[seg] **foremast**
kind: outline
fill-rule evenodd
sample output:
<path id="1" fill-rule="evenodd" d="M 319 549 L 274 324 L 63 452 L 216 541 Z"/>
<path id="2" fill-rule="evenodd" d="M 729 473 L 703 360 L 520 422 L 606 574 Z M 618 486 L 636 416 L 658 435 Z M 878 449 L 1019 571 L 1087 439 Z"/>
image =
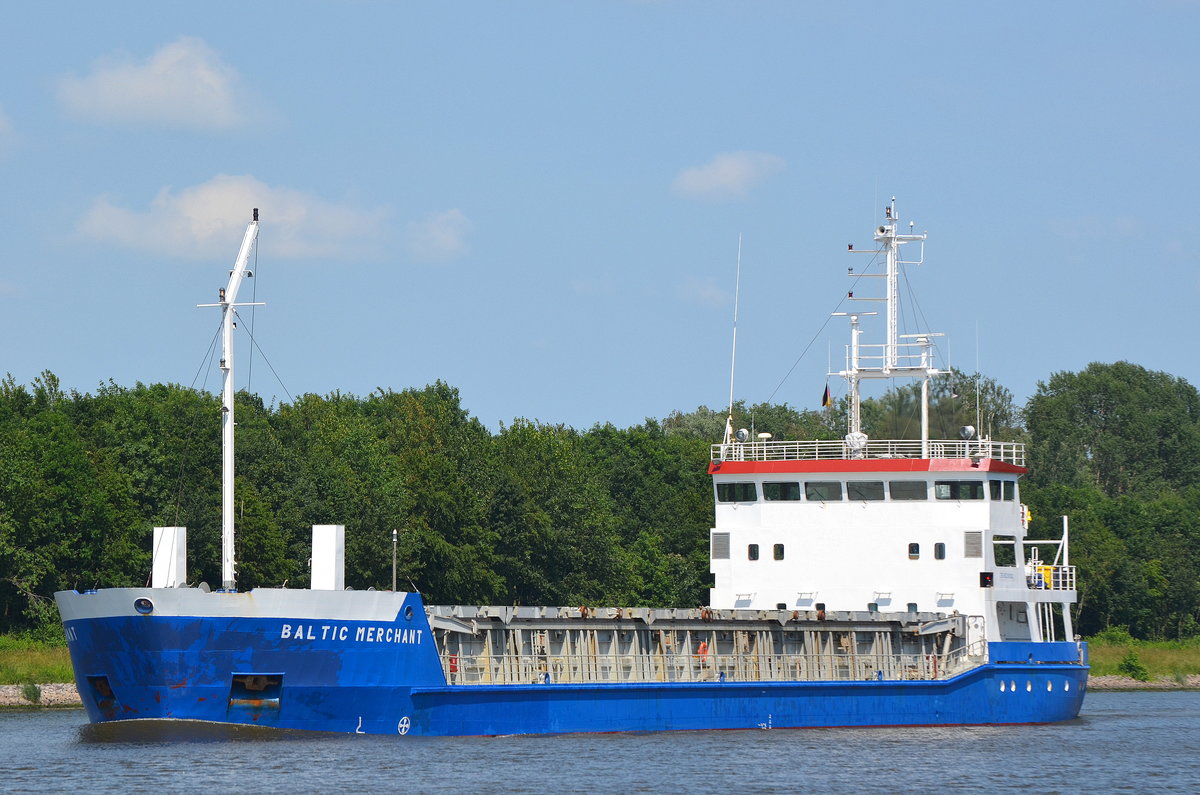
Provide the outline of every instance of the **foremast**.
<path id="1" fill-rule="evenodd" d="M 222 589 L 228 591 L 236 590 L 234 504 L 235 452 L 235 403 L 233 331 L 236 327 L 237 307 L 244 306 L 262 305 L 261 302 L 237 303 L 236 298 L 243 279 L 253 275 L 247 268 L 257 240 L 259 224 L 256 207 L 245 233 L 226 287 L 219 291 L 219 301 L 215 304 L 202 304 L 198 306 L 219 306 L 222 310 L 222 355 L 220 366 L 223 377 L 222 400 Z"/>
<path id="2" fill-rule="evenodd" d="M 899 218 L 896 209 L 896 200 L 894 196 L 884 210 L 884 220 L 873 233 L 878 248 L 864 251 L 848 247 L 854 253 L 884 254 L 886 266 L 884 274 L 855 273 L 852 267 L 848 271 L 852 278 L 885 278 L 885 297 L 855 297 L 852 290 L 847 298 L 852 301 L 884 302 L 885 306 L 886 326 L 886 342 L 882 344 L 862 345 L 860 318 L 876 312 L 834 313 L 839 316 L 849 316 L 851 325 L 851 341 L 848 347 L 846 368 L 831 374 L 845 378 L 848 386 L 848 431 L 846 440 L 851 451 L 864 449 L 868 438 L 861 430 L 861 413 L 860 382 L 864 379 L 918 378 L 921 382 L 921 456 L 929 458 L 929 379 L 949 371 L 938 369 L 934 363 L 932 338 L 942 334 L 931 333 L 898 335 L 898 284 L 901 265 L 920 265 L 923 261 L 923 243 L 928 235 L 912 233 L 914 224 L 910 221 L 908 234 L 898 231 Z M 900 247 L 913 242 L 921 243 L 919 257 L 914 260 L 901 259 Z"/>

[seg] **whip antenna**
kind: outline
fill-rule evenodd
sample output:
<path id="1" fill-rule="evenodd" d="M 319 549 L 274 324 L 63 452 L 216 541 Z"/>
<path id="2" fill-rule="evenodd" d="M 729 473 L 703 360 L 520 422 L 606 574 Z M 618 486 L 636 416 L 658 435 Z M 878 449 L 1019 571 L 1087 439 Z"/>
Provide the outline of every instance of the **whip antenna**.
<path id="1" fill-rule="evenodd" d="M 732 416 L 734 403 L 734 382 L 736 359 L 736 344 L 738 311 L 740 296 L 740 264 L 742 244 L 742 236 L 739 232 L 735 286 L 735 299 L 733 319 L 731 365 L 730 385 L 729 408 L 723 443 L 727 444 L 731 443 L 733 432 Z"/>

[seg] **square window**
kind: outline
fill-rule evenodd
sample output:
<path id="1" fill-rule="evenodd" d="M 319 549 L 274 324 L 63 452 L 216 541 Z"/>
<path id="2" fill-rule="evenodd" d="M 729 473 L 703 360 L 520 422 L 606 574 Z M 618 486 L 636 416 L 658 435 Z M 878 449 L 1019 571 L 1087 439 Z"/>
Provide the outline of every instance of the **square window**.
<path id="1" fill-rule="evenodd" d="M 846 483 L 847 495 L 848 500 L 875 501 L 879 501 L 884 499 L 884 485 L 882 481 L 850 481 Z"/>
<path id="2" fill-rule="evenodd" d="M 812 501 L 842 501 L 842 484 L 839 480 L 830 482 L 805 482 L 805 499 Z"/>
<path id="3" fill-rule="evenodd" d="M 919 543 L 910 543 L 908 546 L 908 555 L 909 559 L 918 559 L 920 555 L 920 547 Z"/>
<path id="4" fill-rule="evenodd" d="M 890 496 L 893 501 L 928 500 L 928 485 L 926 481 L 919 481 L 902 480 L 898 481 L 889 481 Z"/>
<path id="5" fill-rule="evenodd" d="M 936 500 L 984 500 L 984 485 L 982 481 L 956 481 L 935 481 L 934 487 Z"/>
<path id="6" fill-rule="evenodd" d="M 946 548 L 944 543 L 939 542 L 934 544 L 934 557 L 938 560 L 943 560 L 946 556 Z"/>
<path id="7" fill-rule="evenodd" d="M 759 544 L 748 544 L 748 560 L 753 561 L 757 561 L 759 558 Z"/>
<path id="8" fill-rule="evenodd" d="M 797 501 L 801 500 L 801 495 L 800 484 L 797 482 L 763 482 L 763 495 L 765 500 L 770 501 Z"/>
<path id="9" fill-rule="evenodd" d="M 1003 482 L 1003 500 L 1008 501 L 1012 501 L 1015 499 L 1016 483 L 1015 481 L 1007 480 Z"/>
<path id="10" fill-rule="evenodd" d="M 773 550 L 773 554 L 774 560 L 778 561 L 784 559 L 784 544 L 775 544 Z"/>
<path id="11" fill-rule="evenodd" d="M 716 484 L 717 492 L 717 498 L 719 502 L 752 502 L 757 500 L 756 484 L 752 482 L 725 482 Z"/>

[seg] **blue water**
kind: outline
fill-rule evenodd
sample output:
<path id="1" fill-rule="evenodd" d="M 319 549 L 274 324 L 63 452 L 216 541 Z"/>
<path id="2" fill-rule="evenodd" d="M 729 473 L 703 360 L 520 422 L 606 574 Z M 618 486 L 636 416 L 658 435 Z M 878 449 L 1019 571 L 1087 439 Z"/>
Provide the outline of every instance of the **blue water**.
<path id="1" fill-rule="evenodd" d="M 163 736 L 157 731 L 129 731 L 130 726 L 88 726 L 81 710 L 0 712 L 0 790 L 9 791 L 311 792 L 341 790 L 379 792 L 763 792 L 908 792 L 1024 790 L 1039 793 L 1150 790 L 1200 792 L 1200 692 L 1089 693 L 1079 720 L 1047 726 L 788 730 L 463 738 L 388 737 L 325 735 L 217 728 Z"/>

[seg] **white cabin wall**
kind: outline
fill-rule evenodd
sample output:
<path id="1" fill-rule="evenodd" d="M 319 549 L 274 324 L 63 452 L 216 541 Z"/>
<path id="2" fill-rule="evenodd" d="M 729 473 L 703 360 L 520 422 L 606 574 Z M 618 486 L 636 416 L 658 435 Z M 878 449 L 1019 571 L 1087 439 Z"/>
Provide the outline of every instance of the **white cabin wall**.
<path id="1" fill-rule="evenodd" d="M 710 596 L 713 607 L 771 609 L 782 603 L 789 609 L 813 609 L 822 602 L 829 611 L 864 611 L 874 602 L 882 612 L 904 611 L 910 602 L 920 611 L 984 614 L 987 596 L 979 581 L 980 572 L 987 570 L 991 546 L 991 526 L 1006 535 L 1021 535 L 1017 501 L 967 500 L 955 501 L 930 499 L 926 501 L 884 501 L 716 503 L 715 531 L 730 533 L 730 560 L 712 561 L 715 586 Z M 952 478 L 937 472 L 917 478 L 880 472 L 879 476 L 807 473 L 800 475 L 726 476 L 725 481 L 756 481 L 761 496 L 763 481 L 796 480 L 932 480 Z M 965 558 L 964 532 L 980 531 L 984 557 Z M 747 544 L 759 544 L 759 561 L 747 560 Z M 933 553 L 937 542 L 946 544 L 946 559 L 936 560 Z M 773 545 L 784 543 L 784 561 L 773 560 Z M 920 558 L 909 560 L 908 544 L 920 544 Z M 738 594 L 753 597 L 738 601 Z M 891 593 L 890 599 L 876 594 Z"/>

